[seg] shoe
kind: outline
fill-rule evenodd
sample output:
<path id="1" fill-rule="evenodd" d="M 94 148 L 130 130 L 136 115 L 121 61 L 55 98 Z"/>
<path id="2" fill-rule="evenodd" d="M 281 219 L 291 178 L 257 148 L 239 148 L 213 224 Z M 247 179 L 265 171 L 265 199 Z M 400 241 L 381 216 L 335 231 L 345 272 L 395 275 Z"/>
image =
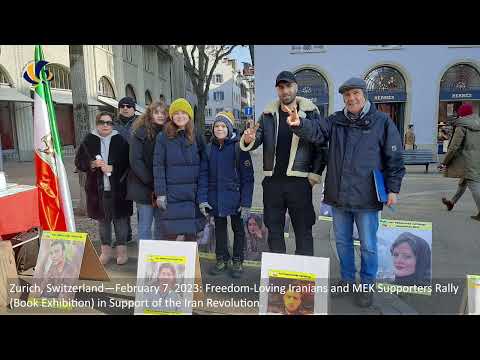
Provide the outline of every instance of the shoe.
<path id="1" fill-rule="evenodd" d="M 367 292 L 358 292 L 356 295 L 355 302 L 357 306 L 364 308 L 370 307 L 372 305 L 373 301 L 373 293 L 369 291 Z"/>
<path id="2" fill-rule="evenodd" d="M 447 198 L 442 198 L 442 203 L 447 206 L 447 210 L 450 211 L 452 210 L 455 204 L 449 200 L 445 199 Z"/>
<path id="3" fill-rule="evenodd" d="M 470 217 L 475 220 L 480 221 L 480 211 L 477 215 L 473 216 Z"/>
<path id="4" fill-rule="evenodd" d="M 222 259 L 219 260 L 218 259 L 215 266 L 211 268 L 209 273 L 212 275 L 218 275 L 225 272 L 227 270 L 228 266 L 228 262 L 227 262 Z"/>
<path id="5" fill-rule="evenodd" d="M 234 260 L 232 266 L 231 272 L 231 276 L 234 278 L 240 278 L 242 275 L 244 271 L 242 262 L 238 260 Z"/>
<path id="6" fill-rule="evenodd" d="M 108 245 L 101 245 L 101 249 L 100 262 L 103 264 L 101 265 L 105 265 L 111 260 L 112 254 L 112 247 Z"/>
<path id="7" fill-rule="evenodd" d="M 128 260 L 127 249 L 126 245 L 118 245 L 116 248 L 117 261 L 117 265 L 122 265 L 126 264 Z"/>
<path id="8" fill-rule="evenodd" d="M 349 296 L 353 294 L 353 283 L 342 279 L 332 283 L 330 286 L 330 295 L 333 298 L 337 298 L 347 296 Z M 337 291 L 333 292 L 331 291 L 332 287 L 333 288 Z"/>

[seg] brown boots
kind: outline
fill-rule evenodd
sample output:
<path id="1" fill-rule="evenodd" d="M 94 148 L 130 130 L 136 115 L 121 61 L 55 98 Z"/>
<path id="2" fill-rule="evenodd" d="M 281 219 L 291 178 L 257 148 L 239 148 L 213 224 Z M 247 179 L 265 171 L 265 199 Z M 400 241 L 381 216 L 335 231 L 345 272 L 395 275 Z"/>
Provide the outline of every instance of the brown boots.
<path id="1" fill-rule="evenodd" d="M 117 245 L 116 248 L 116 261 L 117 265 L 123 265 L 128 262 L 127 249 L 126 245 Z M 101 251 L 100 260 L 103 265 L 104 265 L 108 264 L 112 257 L 112 252 L 113 250 L 111 246 L 107 245 L 101 245 Z"/>
<path id="2" fill-rule="evenodd" d="M 443 197 L 442 199 L 442 203 L 445 205 L 446 205 L 448 211 L 451 211 L 453 208 L 455 204 L 449 200 L 447 200 L 447 199 Z"/>

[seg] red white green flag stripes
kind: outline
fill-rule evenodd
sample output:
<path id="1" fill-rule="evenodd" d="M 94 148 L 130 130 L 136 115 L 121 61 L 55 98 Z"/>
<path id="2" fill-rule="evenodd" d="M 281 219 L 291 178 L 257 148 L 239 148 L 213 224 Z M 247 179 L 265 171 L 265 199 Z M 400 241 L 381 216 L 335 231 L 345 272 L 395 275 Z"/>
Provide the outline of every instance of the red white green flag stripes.
<path id="1" fill-rule="evenodd" d="M 51 95 L 50 87 L 44 67 L 42 66 L 37 75 L 39 82 L 35 85 L 34 106 L 34 157 L 36 173 L 36 183 L 39 195 L 39 210 L 41 226 L 44 230 L 65 231 L 76 232 L 73 211 L 67 177 L 62 157 L 61 143 L 59 137 L 55 113 Z M 39 44 L 35 46 L 35 65 L 44 60 L 42 48 Z"/>

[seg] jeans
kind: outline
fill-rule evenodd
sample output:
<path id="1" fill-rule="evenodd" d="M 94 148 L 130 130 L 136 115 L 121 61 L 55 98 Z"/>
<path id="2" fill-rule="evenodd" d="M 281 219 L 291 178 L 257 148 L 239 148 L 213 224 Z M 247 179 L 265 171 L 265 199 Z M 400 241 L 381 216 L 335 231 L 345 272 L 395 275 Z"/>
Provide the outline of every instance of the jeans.
<path id="1" fill-rule="evenodd" d="M 456 192 L 454 196 L 452 197 L 451 202 L 455 204 L 456 204 L 461 197 L 462 197 L 465 192 L 467 188 L 467 183 L 465 179 L 461 178 L 458 184 L 458 187 Z"/>
<path id="2" fill-rule="evenodd" d="M 158 240 L 164 240 L 161 233 L 160 228 L 160 209 L 159 209 L 147 204 L 136 203 L 138 218 L 138 240 L 149 240 L 153 239 Z M 153 238 L 152 237 L 152 224 L 154 225 Z"/>
<path id="3" fill-rule="evenodd" d="M 110 191 L 104 191 L 103 194 L 103 201 L 105 218 L 98 221 L 99 227 L 99 233 L 102 246 L 103 245 L 112 245 L 112 220 L 114 225 L 116 245 L 126 245 L 127 240 L 128 236 L 128 229 L 129 217 L 113 218 L 113 202 L 112 195 Z"/>
<path id="4" fill-rule="evenodd" d="M 480 213 L 480 182 L 478 181 L 470 180 L 466 180 L 466 183 L 472 194 L 474 200 L 476 204 L 478 212 Z"/>
<path id="5" fill-rule="evenodd" d="M 269 231 L 268 240 L 270 251 L 274 253 L 286 253 L 286 246 L 284 237 L 285 217 L 287 209 L 291 219 L 295 235 L 296 246 L 295 255 L 302 255 L 313 256 L 313 244 L 312 227 L 315 222 L 315 213 L 312 201 L 312 189 L 307 178 L 293 177 L 265 177 L 262 184 L 263 188 L 264 221 Z"/>
<path id="6" fill-rule="evenodd" d="M 227 217 L 215 217 L 214 220 L 215 220 L 216 256 L 218 260 L 222 259 L 226 261 L 230 260 L 230 255 L 228 249 Z M 240 213 L 230 216 L 232 228 L 234 234 L 233 253 L 233 260 L 244 262 L 244 254 L 245 234 L 243 225 L 243 221 L 241 218 Z"/>
<path id="7" fill-rule="evenodd" d="M 338 208 L 332 207 L 333 219 L 333 225 L 336 241 L 337 252 L 340 260 L 341 278 L 346 281 L 351 282 L 355 282 L 355 274 L 356 274 L 354 249 L 352 233 L 353 233 L 353 224 L 355 220 L 357 226 L 361 245 L 361 266 L 360 277 L 362 283 L 367 284 L 375 282 L 378 269 L 377 238 L 377 232 L 379 225 L 379 212 L 375 210 L 343 210 Z"/>

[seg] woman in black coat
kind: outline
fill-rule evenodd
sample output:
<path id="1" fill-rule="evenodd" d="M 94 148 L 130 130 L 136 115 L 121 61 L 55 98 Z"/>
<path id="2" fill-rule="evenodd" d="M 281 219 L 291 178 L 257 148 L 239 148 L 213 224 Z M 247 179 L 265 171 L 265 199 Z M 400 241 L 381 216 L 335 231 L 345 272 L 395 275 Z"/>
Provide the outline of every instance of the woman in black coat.
<path id="1" fill-rule="evenodd" d="M 117 264 L 122 265 L 128 261 L 126 245 L 128 233 L 128 223 L 133 211 L 133 205 L 131 201 L 126 200 L 126 176 L 129 166 L 128 156 L 129 148 L 128 144 L 118 132 L 113 129 L 113 118 L 111 114 L 106 112 L 100 112 L 96 118 L 96 129 L 87 135 L 80 146 L 75 158 L 75 164 L 78 170 L 86 172 L 86 181 L 85 188 L 87 200 L 87 212 L 89 217 L 98 221 L 99 225 L 99 233 L 102 245 L 100 259 L 103 265 L 108 263 L 112 255 L 112 249 L 111 244 L 112 238 L 111 224 L 113 220 L 115 231 Z"/>
<path id="2" fill-rule="evenodd" d="M 130 149 L 129 154 L 130 170 L 127 181 L 127 199 L 135 201 L 138 215 L 138 237 L 142 240 L 148 240 L 152 239 L 152 223 L 155 222 L 154 227 L 153 239 L 161 240 L 162 236 L 159 225 L 160 217 L 160 211 L 155 203 L 154 188 L 153 165 L 153 158 L 156 136 L 161 131 L 164 124 L 168 118 L 168 106 L 159 101 L 155 101 L 147 107 L 146 112 L 139 117 L 132 125 L 132 133 L 130 139 Z"/>

